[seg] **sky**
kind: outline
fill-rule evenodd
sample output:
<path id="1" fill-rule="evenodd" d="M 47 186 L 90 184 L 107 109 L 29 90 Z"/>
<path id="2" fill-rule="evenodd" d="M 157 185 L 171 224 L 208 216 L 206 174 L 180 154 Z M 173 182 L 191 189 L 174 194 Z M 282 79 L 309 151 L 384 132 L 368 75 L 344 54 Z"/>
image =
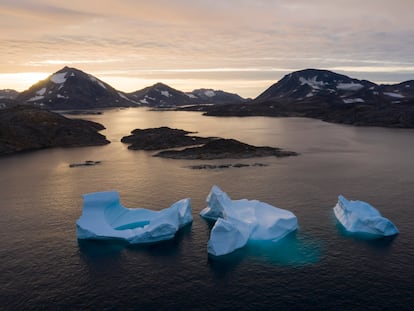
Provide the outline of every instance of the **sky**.
<path id="1" fill-rule="evenodd" d="M 317 68 L 330 70 L 360 79 L 366 79 L 379 83 L 395 83 L 414 79 L 414 0 L 251 0 L 79 0 L 0 0 L 0 89 L 12 88 L 21 91 L 65 66 L 74 67 L 94 75 L 121 91 L 132 92 L 161 81 L 184 92 L 199 88 L 220 89 L 253 98 L 290 72 L 307 68 Z"/>

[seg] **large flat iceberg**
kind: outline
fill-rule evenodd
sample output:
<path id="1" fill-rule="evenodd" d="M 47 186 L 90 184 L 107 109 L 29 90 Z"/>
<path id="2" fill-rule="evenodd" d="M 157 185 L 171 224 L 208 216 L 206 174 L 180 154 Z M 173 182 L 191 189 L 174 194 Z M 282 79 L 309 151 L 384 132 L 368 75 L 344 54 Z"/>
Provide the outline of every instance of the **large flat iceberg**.
<path id="1" fill-rule="evenodd" d="M 293 213 L 256 200 L 249 200 L 245 199 L 237 200 L 231 200 L 230 197 L 217 186 L 213 186 L 207 198 L 207 207 L 199 213 L 204 219 L 217 221 L 211 231 L 210 238 L 208 242 L 208 253 L 217 256 L 225 255 L 233 251 L 246 245 L 249 240 L 267 240 L 276 241 L 282 238 L 291 232 L 297 229 L 297 218 Z"/>
<path id="2" fill-rule="evenodd" d="M 83 196 L 83 209 L 81 217 L 77 221 L 77 235 L 78 239 L 122 239 L 132 244 L 156 242 L 173 238 L 177 231 L 184 226 L 192 222 L 192 215 L 189 198 L 178 201 L 169 207 L 159 211 L 155 211 L 143 208 L 130 209 L 121 205 L 119 196 L 116 191 L 108 191 L 85 194 Z"/>
<path id="3" fill-rule="evenodd" d="M 386 218 L 382 217 L 378 210 L 366 202 L 360 201 L 350 201 L 341 195 L 339 195 L 337 205 L 333 208 L 335 216 L 338 220 L 348 232 L 355 233 L 361 233 L 375 235 L 380 237 L 383 236 L 389 236 L 398 234 L 398 230 L 392 222 Z"/>

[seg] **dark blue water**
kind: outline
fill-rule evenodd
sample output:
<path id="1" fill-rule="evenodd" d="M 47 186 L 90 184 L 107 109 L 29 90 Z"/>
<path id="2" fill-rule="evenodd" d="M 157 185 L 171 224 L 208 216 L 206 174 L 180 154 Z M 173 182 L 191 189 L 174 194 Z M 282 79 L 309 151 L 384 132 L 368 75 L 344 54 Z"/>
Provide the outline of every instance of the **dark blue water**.
<path id="1" fill-rule="evenodd" d="M 77 310 L 383 310 L 412 310 L 414 305 L 414 212 L 413 203 L 414 175 L 414 130 L 405 130 L 341 126 L 308 119 L 244 118 L 211 118 L 188 112 L 154 112 L 141 109 L 112 110 L 91 118 L 106 125 L 105 133 L 113 143 L 103 147 L 43 150 L 0 159 L 0 283 L 1 287 L 0 310 L 54 309 Z M 154 245 L 132 246 L 117 242 L 77 241 L 75 222 L 81 213 L 83 193 L 117 189 L 125 206 L 161 209 L 184 197 L 191 197 L 194 220 L 192 225 L 179 232 L 175 239 Z M 205 207 L 205 198 L 213 184 L 217 184 L 233 198 L 257 199 L 294 212 L 298 218 L 300 229 L 276 243 L 252 243 L 230 255 L 219 259 L 208 257 L 206 247 L 211 226 L 199 217 L 198 213 Z M 248 163 L 262 162 L 269 166 L 205 170 L 190 170 L 187 165 L 206 163 L 232 163 L 230 160 L 195 162 L 154 158 L 149 152 L 130 151 L 118 140 L 132 129 L 164 125 L 198 132 L 203 136 L 232 137 L 252 144 L 277 146 L 300 152 L 302 156 L 282 159 L 270 158 L 236 161 Z M 337 224 L 332 209 L 339 194 L 369 202 L 397 225 L 400 235 L 390 239 L 369 240 L 347 235 Z M 91 167 L 69 168 L 68 164 L 98 159 L 102 164 Z"/>

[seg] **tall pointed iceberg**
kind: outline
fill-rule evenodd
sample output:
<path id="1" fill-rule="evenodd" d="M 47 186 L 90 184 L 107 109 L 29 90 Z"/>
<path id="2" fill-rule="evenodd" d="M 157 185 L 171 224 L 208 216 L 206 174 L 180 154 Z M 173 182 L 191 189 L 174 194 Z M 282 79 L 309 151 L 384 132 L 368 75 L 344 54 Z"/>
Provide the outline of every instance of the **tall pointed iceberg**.
<path id="1" fill-rule="evenodd" d="M 208 242 L 208 253 L 217 256 L 228 254 L 239 248 L 244 247 L 249 240 L 269 240 L 276 241 L 282 238 L 291 232 L 297 229 L 297 218 L 293 213 L 256 200 L 249 200 L 245 199 L 237 200 L 231 200 L 230 197 L 217 186 L 213 186 L 207 198 L 207 202 L 208 206 L 200 212 L 200 215 L 207 220 L 217 220 L 211 231 L 210 238 Z"/>
<path id="2" fill-rule="evenodd" d="M 363 233 L 381 237 L 395 235 L 399 232 L 395 225 L 391 221 L 386 218 L 381 216 L 380 212 L 371 205 L 365 202 L 356 200 L 356 201 L 350 200 L 352 201 L 347 200 L 343 195 L 339 195 L 337 205 L 333 208 L 335 216 L 338 220 L 347 231 L 353 233 Z"/>

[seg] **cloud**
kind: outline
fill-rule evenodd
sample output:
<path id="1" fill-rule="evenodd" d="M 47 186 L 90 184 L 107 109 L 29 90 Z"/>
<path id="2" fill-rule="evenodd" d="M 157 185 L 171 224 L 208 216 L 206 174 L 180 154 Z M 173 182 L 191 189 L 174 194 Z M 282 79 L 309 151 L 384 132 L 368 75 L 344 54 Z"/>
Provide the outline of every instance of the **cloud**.
<path id="1" fill-rule="evenodd" d="M 219 1 L 197 0 L 154 0 L 150 1 L 124 0 L 74 0 L 68 1 L 46 0 L 1 0 L 0 5 L 0 28 L 8 30 L 0 32 L 0 66 L 4 72 L 25 72 L 30 70 L 55 71 L 62 65 L 74 65 L 93 72 L 117 70 L 134 75 L 142 74 L 148 76 L 152 69 L 151 78 L 171 78 L 175 74 L 181 79 L 190 79 L 191 75 L 210 79 L 215 75 L 217 80 L 227 77 L 233 79 L 237 74 L 247 81 L 278 79 L 285 73 L 282 69 L 295 70 L 305 68 L 340 68 L 362 73 L 396 72 L 413 72 L 411 65 L 414 61 L 414 21 L 411 17 L 412 5 L 410 0 L 395 0 L 391 2 L 383 0 L 340 0 L 336 1 L 320 0 L 233 0 Z M 392 64 L 393 62 L 408 63 L 407 65 Z M 374 59 L 375 63 L 366 64 Z"/>

